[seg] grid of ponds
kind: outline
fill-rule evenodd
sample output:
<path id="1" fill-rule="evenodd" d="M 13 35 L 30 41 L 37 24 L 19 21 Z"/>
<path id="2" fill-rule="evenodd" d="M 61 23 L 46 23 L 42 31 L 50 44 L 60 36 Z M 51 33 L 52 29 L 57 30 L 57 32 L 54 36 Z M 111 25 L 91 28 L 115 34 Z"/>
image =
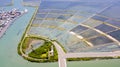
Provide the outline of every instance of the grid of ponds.
<path id="1" fill-rule="evenodd" d="M 30 6 L 39 6 L 41 1 L 42 0 L 23 0 L 23 5 Z"/>
<path id="2" fill-rule="evenodd" d="M 0 7 L 12 4 L 12 0 L 0 0 Z"/>
<path id="3" fill-rule="evenodd" d="M 55 39 L 59 41 L 65 49 L 69 52 L 77 52 L 86 51 L 84 52 L 93 51 L 113 51 L 120 50 L 120 46 L 118 45 L 120 40 L 120 17 L 119 13 L 120 7 L 120 2 L 113 2 L 115 3 L 107 2 L 81 2 L 76 2 L 66 1 L 68 2 L 60 1 L 43 1 L 40 5 L 40 6 L 35 17 L 33 21 L 30 29 L 27 34 L 38 35 L 50 38 L 51 39 Z M 111 47 L 109 49 L 109 46 L 113 46 Z M 119 42 L 116 42 L 117 41 Z"/>

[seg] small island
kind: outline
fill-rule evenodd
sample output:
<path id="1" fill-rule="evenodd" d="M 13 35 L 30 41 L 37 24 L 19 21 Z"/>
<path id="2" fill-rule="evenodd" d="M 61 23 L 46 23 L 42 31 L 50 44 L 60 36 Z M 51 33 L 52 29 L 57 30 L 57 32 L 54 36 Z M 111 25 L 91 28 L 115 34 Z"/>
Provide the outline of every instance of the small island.
<path id="1" fill-rule="evenodd" d="M 20 43 L 18 49 L 18 53 L 22 56 L 27 60 L 33 62 L 53 62 L 58 61 L 58 56 L 57 51 L 55 47 L 51 41 L 42 37 L 30 36 L 28 36 L 24 38 L 23 42 Z"/>

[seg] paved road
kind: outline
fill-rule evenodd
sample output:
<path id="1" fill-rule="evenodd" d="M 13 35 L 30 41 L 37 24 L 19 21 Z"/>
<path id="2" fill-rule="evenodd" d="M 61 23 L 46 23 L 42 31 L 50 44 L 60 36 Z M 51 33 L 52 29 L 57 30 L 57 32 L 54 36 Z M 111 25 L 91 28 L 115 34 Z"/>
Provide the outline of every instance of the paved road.
<path id="1" fill-rule="evenodd" d="M 65 56 L 65 58 L 74 58 L 79 57 L 77 58 L 90 57 L 115 57 L 120 56 L 120 51 L 116 52 L 90 52 L 78 53 L 67 53 Z"/>
<path id="2" fill-rule="evenodd" d="M 54 44 L 56 48 L 58 53 L 58 57 L 59 67 L 67 67 L 66 62 L 65 53 L 61 47 L 60 46 L 60 45 L 55 42 L 52 43 Z"/>

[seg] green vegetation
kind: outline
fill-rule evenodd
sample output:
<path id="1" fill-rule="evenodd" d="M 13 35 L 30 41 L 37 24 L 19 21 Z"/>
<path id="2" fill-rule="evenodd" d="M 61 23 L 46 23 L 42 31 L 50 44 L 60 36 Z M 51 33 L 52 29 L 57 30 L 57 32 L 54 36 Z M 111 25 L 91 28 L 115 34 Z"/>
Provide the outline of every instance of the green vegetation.
<path id="1" fill-rule="evenodd" d="M 25 51 L 29 46 L 30 42 L 31 44 L 32 39 L 28 37 L 27 36 L 23 42 L 22 47 L 23 52 L 25 52 Z"/>
<path id="2" fill-rule="evenodd" d="M 22 45 L 22 49 L 24 53 L 25 51 L 29 46 L 30 44 L 33 40 L 42 40 L 47 41 L 45 39 L 38 37 L 26 37 L 23 42 Z"/>
<path id="3" fill-rule="evenodd" d="M 19 55 L 21 55 L 20 48 L 21 43 L 19 43 L 17 49 Z"/>
<path id="4" fill-rule="evenodd" d="M 57 50 L 56 52 L 55 47 L 54 48 L 54 52 L 55 50 L 54 54 L 54 56 L 51 56 L 49 57 L 48 53 L 51 49 L 52 44 L 53 43 L 49 42 L 46 41 L 43 45 L 38 48 L 34 50 L 30 53 L 29 52 L 29 57 L 35 58 L 38 59 L 46 59 L 54 61 L 57 61 Z"/>
<path id="5" fill-rule="evenodd" d="M 67 58 L 68 61 L 84 61 L 93 60 L 91 58 Z"/>
<path id="6" fill-rule="evenodd" d="M 105 59 L 117 59 L 113 57 L 85 57 L 83 58 L 67 58 L 68 61 L 86 61 L 93 60 L 97 60 L 100 59 L 98 60 Z"/>
<path id="7" fill-rule="evenodd" d="M 54 62 L 58 60 L 58 55 L 57 51 L 51 42 L 47 40 L 44 38 L 39 37 L 35 37 L 31 36 L 32 37 L 28 37 L 24 38 L 24 41 L 23 42 L 19 44 L 18 48 L 18 52 L 21 56 L 22 55 L 20 51 L 20 45 L 22 45 L 22 50 L 25 55 L 26 55 L 25 52 L 28 47 L 29 47 L 30 43 L 34 40 L 44 40 L 45 41 L 43 45 L 38 47 L 37 49 L 32 49 L 32 53 L 31 51 L 28 55 L 28 57 L 23 56 L 24 58 L 25 59 L 32 62 Z M 50 50 L 51 50 L 51 46 L 53 46 L 53 50 L 54 50 L 53 56 L 50 56 L 48 55 Z"/>

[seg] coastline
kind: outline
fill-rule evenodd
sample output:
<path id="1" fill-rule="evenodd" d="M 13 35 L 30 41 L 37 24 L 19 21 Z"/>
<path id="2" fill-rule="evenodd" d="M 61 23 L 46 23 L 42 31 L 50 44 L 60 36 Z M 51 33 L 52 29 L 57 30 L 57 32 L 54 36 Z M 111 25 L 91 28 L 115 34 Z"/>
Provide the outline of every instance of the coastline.
<path id="1" fill-rule="evenodd" d="M 17 16 L 17 17 L 13 19 L 9 22 L 7 24 L 0 32 L 0 38 L 2 38 L 5 34 L 6 30 L 13 24 L 11 23 L 15 23 L 13 22 L 18 19 L 20 17 L 26 13 L 25 11 L 24 13 L 23 13 L 19 16 Z"/>

